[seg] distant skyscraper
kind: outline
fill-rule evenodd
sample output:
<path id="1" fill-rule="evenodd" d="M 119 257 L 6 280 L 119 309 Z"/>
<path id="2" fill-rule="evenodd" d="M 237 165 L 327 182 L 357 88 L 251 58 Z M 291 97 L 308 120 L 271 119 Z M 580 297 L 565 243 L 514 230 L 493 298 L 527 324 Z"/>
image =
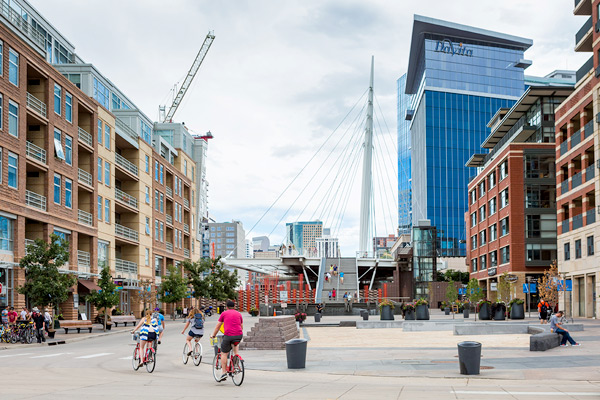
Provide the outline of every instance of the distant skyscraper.
<path id="1" fill-rule="evenodd" d="M 233 258 L 245 258 L 246 252 L 245 233 L 242 222 L 233 220 L 235 221 L 224 223 L 208 223 L 209 231 L 209 242 L 212 247 L 214 242 L 215 253 L 215 257 L 225 257 L 229 255 Z"/>
<path id="2" fill-rule="evenodd" d="M 301 249 L 310 250 L 316 248 L 316 238 L 322 237 L 323 227 L 322 221 L 310 221 L 306 222 L 302 222 L 286 223 L 286 227 L 287 241 L 293 245 L 299 252 Z"/>

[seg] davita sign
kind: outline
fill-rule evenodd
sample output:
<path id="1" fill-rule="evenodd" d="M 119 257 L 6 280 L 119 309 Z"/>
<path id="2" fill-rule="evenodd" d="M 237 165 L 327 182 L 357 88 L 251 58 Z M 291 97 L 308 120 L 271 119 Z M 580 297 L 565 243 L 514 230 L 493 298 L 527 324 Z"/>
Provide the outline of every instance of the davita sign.
<path id="1" fill-rule="evenodd" d="M 435 52 L 441 52 L 452 55 L 457 55 L 461 56 L 472 57 L 473 53 L 472 49 L 467 48 L 463 43 L 454 43 L 448 39 L 444 39 L 436 42 Z"/>

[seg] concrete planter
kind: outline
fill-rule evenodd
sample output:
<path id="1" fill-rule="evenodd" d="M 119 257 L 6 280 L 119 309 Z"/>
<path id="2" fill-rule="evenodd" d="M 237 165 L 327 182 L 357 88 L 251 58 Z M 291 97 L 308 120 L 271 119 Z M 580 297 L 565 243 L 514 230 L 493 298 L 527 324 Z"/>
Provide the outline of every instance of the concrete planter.
<path id="1" fill-rule="evenodd" d="M 490 320 L 491 318 L 491 312 L 490 305 L 486 303 L 483 303 L 479 309 L 479 319 L 482 320 Z"/>
<path id="2" fill-rule="evenodd" d="M 463 310 L 463 317 L 465 318 L 469 318 L 470 312 L 469 308 L 467 307 L 466 306 Z"/>
<path id="3" fill-rule="evenodd" d="M 494 320 L 505 320 L 505 311 L 501 309 L 494 311 Z"/>
<path id="4" fill-rule="evenodd" d="M 406 310 L 404 319 L 407 320 L 415 320 L 415 314 L 414 310 Z"/>
<path id="5" fill-rule="evenodd" d="M 416 319 L 419 320 L 429 320 L 430 318 L 428 308 L 429 307 L 425 304 L 421 305 L 416 306 Z"/>
<path id="6" fill-rule="evenodd" d="M 450 309 L 449 307 L 445 307 L 444 310 L 445 315 L 450 315 Z"/>
<path id="7" fill-rule="evenodd" d="M 393 310 L 392 310 L 391 306 L 384 305 L 381 308 L 380 320 L 394 320 Z"/>
<path id="8" fill-rule="evenodd" d="M 513 319 L 524 319 L 525 317 L 524 308 L 524 304 L 521 304 L 513 303 L 510 310 L 510 318 Z"/>

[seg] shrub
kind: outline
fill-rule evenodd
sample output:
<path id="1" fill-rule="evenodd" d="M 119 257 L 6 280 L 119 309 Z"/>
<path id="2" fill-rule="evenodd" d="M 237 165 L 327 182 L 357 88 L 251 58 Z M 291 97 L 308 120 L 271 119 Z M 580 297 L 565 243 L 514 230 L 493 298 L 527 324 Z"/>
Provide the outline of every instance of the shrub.
<path id="1" fill-rule="evenodd" d="M 388 300 L 384 300 L 378 304 L 380 309 L 384 306 L 390 306 L 391 309 L 394 309 L 395 307 L 394 303 L 392 301 Z"/>

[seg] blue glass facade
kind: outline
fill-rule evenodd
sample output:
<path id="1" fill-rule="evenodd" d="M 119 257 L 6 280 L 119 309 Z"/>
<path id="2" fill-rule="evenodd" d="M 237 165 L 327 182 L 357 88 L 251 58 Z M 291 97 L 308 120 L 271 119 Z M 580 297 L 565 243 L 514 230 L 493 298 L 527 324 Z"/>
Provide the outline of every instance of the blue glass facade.
<path id="1" fill-rule="evenodd" d="M 472 33 L 469 27 L 460 26 L 461 31 L 457 32 L 457 25 L 430 19 L 418 26 L 416 17 L 408 75 L 398 79 L 398 96 L 399 227 L 401 232 L 408 232 L 407 222 L 411 217 L 411 225 L 416 225 L 418 220 L 427 219 L 437 228 L 438 257 L 466 256 L 466 246 L 464 213 L 467 209 L 467 188 L 470 172 L 464 165 L 474 153 L 482 153 L 481 144 L 491 131 L 486 125 L 499 108 L 512 106 L 524 91 L 524 70 L 519 65 L 523 58 L 525 49 L 531 45 L 524 38 L 522 43 L 500 34 L 499 39 L 494 41 L 493 32 L 477 30 L 477 34 Z M 403 200 L 407 192 L 410 196 L 410 209 Z M 401 171 L 409 171 L 410 180 L 406 178 Z M 406 122 L 406 113 L 412 117 Z"/>

